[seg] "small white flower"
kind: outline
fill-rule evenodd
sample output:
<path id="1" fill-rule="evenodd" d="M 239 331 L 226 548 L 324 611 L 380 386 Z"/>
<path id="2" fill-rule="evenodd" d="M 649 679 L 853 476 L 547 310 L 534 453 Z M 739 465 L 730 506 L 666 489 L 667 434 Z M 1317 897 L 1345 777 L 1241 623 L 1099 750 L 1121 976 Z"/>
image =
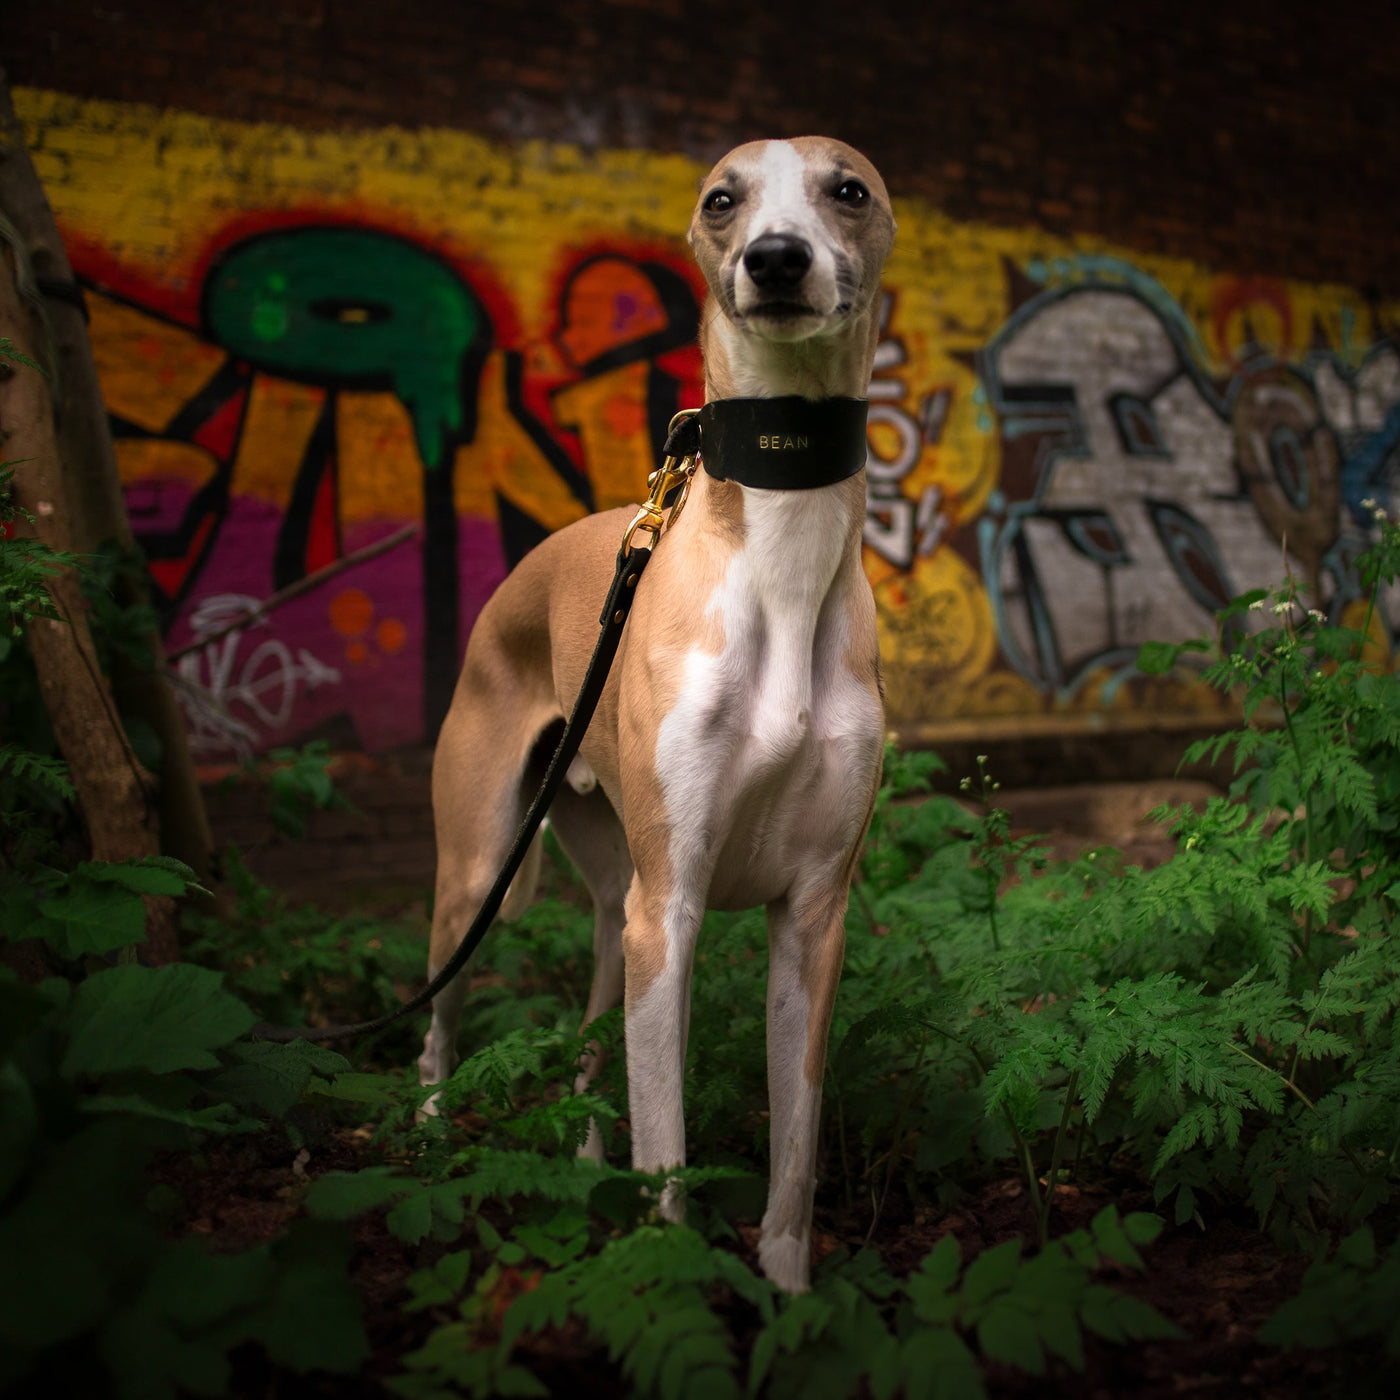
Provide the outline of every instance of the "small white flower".
<path id="1" fill-rule="evenodd" d="M 1265 600 L 1261 598 L 1254 601 L 1249 605 L 1249 610 L 1262 612 L 1265 604 Z"/>
<path id="2" fill-rule="evenodd" d="M 1293 605 L 1290 601 L 1284 601 L 1274 605 L 1272 611 L 1277 615 L 1283 615 L 1291 612 Z"/>
<path id="3" fill-rule="evenodd" d="M 1361 504 L 1364 509 L 1373 510 L 1378 506 L 1375 498 L 1363 498 Z"/>
<path id="4" fill-rule="evenodd" d="M 1326 621 L 1325 615 L 1319 609 L 1310 609 L 1307 615 L 1320 625 L 1325 625 Z"/>

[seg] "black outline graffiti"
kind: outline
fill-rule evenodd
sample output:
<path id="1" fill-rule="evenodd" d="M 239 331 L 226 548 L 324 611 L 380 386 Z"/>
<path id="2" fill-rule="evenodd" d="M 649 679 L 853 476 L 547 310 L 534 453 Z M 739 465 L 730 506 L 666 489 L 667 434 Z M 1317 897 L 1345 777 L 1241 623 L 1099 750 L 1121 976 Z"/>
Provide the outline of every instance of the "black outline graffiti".
<path id="1" fill-rule="evenodd" d="M 1400 463 L 1400 404 L 1387 416 L 1386 427 L 1343 457 L 1317 387 L 1316 370 L 1327 363 L 1350 387 L 1360 374 L 1344 370 L 1330 351 L 1315 351 L 1301 367 L 1255 351 L 1244 355 L 1229 381 L 1217 382 L 1206 373 L 1168 295 L 1146 295 L 1130 279 L 1090 273 L 1059 286 L 1032 290 L 975 358 L 990 406 L 999 417 L 1004 445 L 1030 437 L 1036 444 L 1017 481 L 995 495 L 978 529 L 980 565 L 1004 654 L 1012 668 L 1044 689 L 1071 692 L 1096 668 L 1131 665 L 1137 649 L 1117 636 L 1112 571 L 1133 564 L 1123 543 L 1106 553 L 1083 530 L 1093 512 L 1069 512 L 1043 504 L 1058 461 L 1089 456 L 1091 446 L 1074 384 L 1005 384 L 1000 373 L 1001 349 L 1047 309 L 1087 293 L 1126 296 L 1149 311 L 1170 344 L 1176 365 L 1146 392 L 1107 395 L 1107 408 L 1124 457 L 1179 460 L 1156 418 L 1155 403 L 1183 377 L 1233 439 L 1233 487 L 1213 498 L 1253 506 L 1264 528 L 1332 581 L 1334 613 L 1354 591 L 1354 548 L 1340 532 L 1340 520 L 1330 536 L 1314 521 L 1310 540 L 1281 526 L 1286 511 L 1317 515 L 1341 487 L 1347 506 L 1359 487 L 1342 480 L 1368 448 L 1378 461 L 1365 461 L 1366 480 L 1376 483 L 1386 466 L 1380 439 Z M 1032 521 L 1054 522 L 1079 553 L 1102 567 L 1109 631 L 1106 645 L 1071 662 L 1062 656 L 1043 583 L 1025 535 Z M 1178 502 L 1143 496 L 1141 502 L 1176 579 L 1203 614 L 1203 623 L 1236 592 L 1236 583 L 1208 527 Z M 1269 402 L 1268 395 L 1291 402 L 1302 426 L 1260 416 L 1264 462 L 1244 440 L 1246 407 Z M 1007 621 L 1011 605 L 1023 608 L 1033 656 L 1026 654 Z M 1026 278 L 1012 268 L 1008 279 L 1025 289 Z M 1008 500 L 1006 490 L 1026 492 Z"/>

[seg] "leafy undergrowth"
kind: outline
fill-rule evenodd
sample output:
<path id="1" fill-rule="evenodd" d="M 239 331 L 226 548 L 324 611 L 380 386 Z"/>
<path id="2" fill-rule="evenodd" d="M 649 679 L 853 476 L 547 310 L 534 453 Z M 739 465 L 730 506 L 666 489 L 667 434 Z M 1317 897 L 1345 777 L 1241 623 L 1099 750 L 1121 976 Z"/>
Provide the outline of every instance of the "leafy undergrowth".
<path id="1" fill-rule="evenodd" d="M 0 1388 L 19 1394 L 547 1395 L 961 1397 L 1175 1392 L 1180 1375 L 1217 1393 L 1362 1394 L 1397 1353 L 1396 1153 L 1400 1148 L 1400 954 L 1392 937 L 1400 895 L 1400 684 L 1377 664 L 1376 617 L 1364 598 L 1342 618 L 1307 614 L 1288 591 L 1240 599 L 1212 642 L 1144 650 L 1143 669 L 1164 670 L 1203 652 L 1206 680 L 1240 695 L 1247 727 L 1220 741 L 1243 765 L 1233 797 L 1161 815 L 1176 853 L 1150 870 L 1103 849 L 1061 864 L 1009 828 L 985 770 L 965 784 L 984 814 L 928 791 L 936 759 L 892 753 L 848 916 L 848 953 L 830 1038 L 818 1162 L 814 1289 L 801 1299 L 780 1296 L 755 1269 L 767 1154 L 764 1024 L 765 928 L 761 914 L 708 917 L 697 958 L 687 1071 L 686 1224 L 660 1225 L 654 1208 L 665 1182 L 625 1170 L 628 1111 L 618 1011 L 579 1034 L 592 931 L 576 886 L 554 867 L 545 898 L 486 942 L 472 974 L 458 1068 L 426 1120 L 411 1068 L 421 1021 L 345 1051 L 253 1040 L 255 1020 L 326 1022 L 368 1015 L 418 981 L 422 931 L 289 908 L 233 866 L 234 915 L 188 914 L 189 964 L 151 969 L 136 962 L 142 896 L 184 891 L 189 873 L 171 862 L 73 863 L 43 820 L 66 800 L 61 765 L 0 750 L 6 812 L 0 884 L 5 935 L 48 975 L 0 974 Z M 1387 526 L 1368 564 L 1372 601 L 1400 564 L 1400 532 Z M 586 1095 L 570 1088 L 587 1043 L 601 1045 L 606 1063 Z M 603 1135 L 609 1166 L 575 1158 L 591 1121 Z"/>

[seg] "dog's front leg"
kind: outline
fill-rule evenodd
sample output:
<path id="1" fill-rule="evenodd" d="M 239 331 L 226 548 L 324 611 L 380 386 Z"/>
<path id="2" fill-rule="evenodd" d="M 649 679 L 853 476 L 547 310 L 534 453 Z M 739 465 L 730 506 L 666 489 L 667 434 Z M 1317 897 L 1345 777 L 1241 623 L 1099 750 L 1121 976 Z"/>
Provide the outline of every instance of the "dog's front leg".
<path id="1" fill-rule="evenodd" d="M 815 1160 L 828 1029 L 843 958 L 846 891 L 825 888 L 810 897 L 780 900 L 768 907 L 770 958 L 767 1004 L 767 1032 L 771 1171 L 768 1203 L 761 1227 L 759 1258 L 765 1274 L 782 1288 L 795 1293 L 805 1292 L 809 1284 L 811 1219 L 815 1181 Z"/>
<path id="2" fill-rule="evenodd" d="M 657 899 L 636 879 L 629 894 L 623 941 L 625 965 L 625 1036 L 633 1169 L 650 1173 L 686 1163 L 683 1109 L 683 1088 L 690 1006 L 690 984 L 694 951 L 702 911 L 697 902 Z M 681 1193 L 670 1187 L 662 1195 L 661 1210 L 666 1219 L 678 1222 L 684 1217 Z"/>

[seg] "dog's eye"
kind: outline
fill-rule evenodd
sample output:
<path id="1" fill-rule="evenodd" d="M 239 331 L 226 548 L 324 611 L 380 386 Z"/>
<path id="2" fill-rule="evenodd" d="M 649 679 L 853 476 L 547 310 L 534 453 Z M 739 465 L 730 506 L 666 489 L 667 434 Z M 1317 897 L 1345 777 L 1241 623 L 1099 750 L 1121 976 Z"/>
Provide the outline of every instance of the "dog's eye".
<path id="1" fill-rule="evenodd" d="M 728 212 L 733 206 L 735 201 L 730 193 L 722 189 L 712 190 L 703 203 L 702 207 L 705 213 L 718 214 Z"/>
<path id="2" fill-rule="evenodd" d="M 834 196 L 838 201 L 849 206 L 858 207 L 865 204 L 870 198 L 868 189 L 858 180 L 848 179 L 841 184 L 836 190 Z"/>

